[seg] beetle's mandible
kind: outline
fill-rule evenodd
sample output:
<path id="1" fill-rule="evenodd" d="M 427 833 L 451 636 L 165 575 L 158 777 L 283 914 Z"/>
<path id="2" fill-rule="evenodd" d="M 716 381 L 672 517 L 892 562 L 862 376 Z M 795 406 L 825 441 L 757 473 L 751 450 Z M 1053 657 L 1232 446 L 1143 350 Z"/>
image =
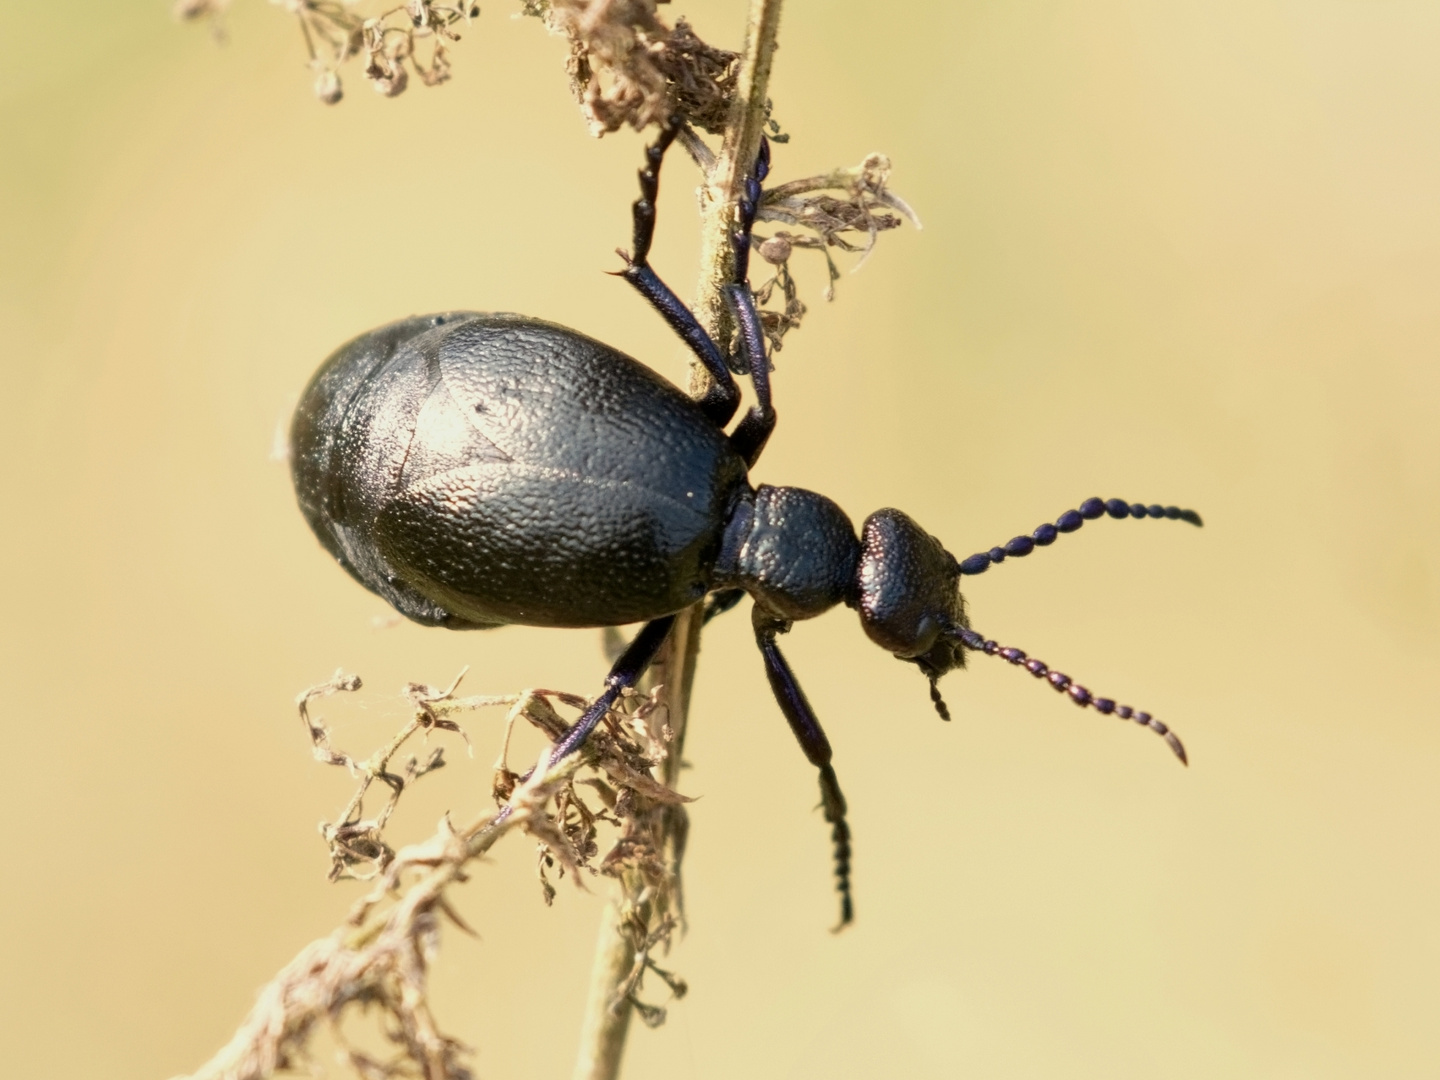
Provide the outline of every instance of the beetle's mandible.
<path id="1" fill-rule="evenodd" d="M 737 325 L 736 368 L 749 373 L 757 402 L 727 435 L 741 398 L 725 355 L 648 263 L 661 161 L 678 130 L 671 125 L 648 150 L 634 212 L 633 250 L 622 273 L 694 351 L 712 378 L 704 398 L 693 399 L 629 356 L 564 327 L 519 315 L 452 312 L 401 320 L 358 337 L 333 353 L 310 382 L 297 409 L 291 431 L 293 477 L 301 510 L 324 546 L 352 576 L 415 622 L 461 630 L 512 624 L 584 628 L 647 622 L 608 675 L 605 688 L 555 751 L 556 757 L 573 752 L 655 656 L 679 611 L 708 596 L 715 612 L 750 594 L 754 631 L 774 696 L 808 759 L 819 770 L 824 814 L 832 828 L 842 925 L 851 921 L 849 829 L 828 739 L 776 641 L 792 624 L 842 604 L 854 608 L 871 640 L 924 673 L 937 712 L 950 718 L 935 683 L 975 651 L 1001 656 L 1084 705 L 1151 727 L 1185 760 L 1182 744 L 1159 719 L 1093 693 L 1018 649 L 1001 646 L 970 629 L 959 578 L 1042 546 L 1100 516 L 1169 518 L 1202 523 L 1192 510 L 1092 499 L 1004 545 L 959 561 L 903 512 L 887 508 L 868 516 L 858 532 L 835 502 L 805 489 L 749 484 L 747 476 L 775 425 L 761 324 L 746 280 L 751 231 L 769 162 L 764 143 L 736 211 L 735 275 L 724 296 Z"/>

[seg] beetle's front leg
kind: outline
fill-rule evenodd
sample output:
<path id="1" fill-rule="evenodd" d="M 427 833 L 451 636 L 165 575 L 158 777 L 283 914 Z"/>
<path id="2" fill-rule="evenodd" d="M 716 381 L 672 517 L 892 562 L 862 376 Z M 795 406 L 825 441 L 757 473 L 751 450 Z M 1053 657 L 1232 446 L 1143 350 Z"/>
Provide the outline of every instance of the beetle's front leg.
<path id="1" fill-rule="evenodd" d="M 758 403 L 751 407 L 729 438 L 732 446 L 751 467 L 756 463 L 776 425 L 777 415 L 772 405 L 769 380 L 769 367 L 760 320 L 748 284 L 727 285 L 724 296 L 737 326 L 739 350 L 749 370 Z"/>
<path id="2" fill-rule="evenodd" d="M 837 886 L 841 901 L 840 919 L 835 929 L 842 929 L 854 919 L 850 883 L 851 836 L 847 820 L 847 806 L 831 763 L 831 747 L 815 713 L 776 642 L 777 634 L 789 630 L 789 623 L 771 616 L 756 605 L 752 617 L 757 644 L 761 650 L 772 691 L 807 759 L 818 768 L 824 818 L 831 824 Z"/>

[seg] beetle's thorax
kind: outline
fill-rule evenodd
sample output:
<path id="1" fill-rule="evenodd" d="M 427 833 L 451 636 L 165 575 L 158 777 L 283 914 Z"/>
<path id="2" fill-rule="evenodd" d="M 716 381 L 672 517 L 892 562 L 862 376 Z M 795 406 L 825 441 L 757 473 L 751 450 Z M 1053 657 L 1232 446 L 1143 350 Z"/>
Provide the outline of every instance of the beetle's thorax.
<path id="1" fill-rule="evenodd" d="M 745 490 L 735 502 L 726 524 L 712 588 L 742 588 L 770 615 L 786 622 L 814 617 L 842 602 L 857 609 L 866 634 L 878 645 L 937 676 L 964 663 L 962 652 L 945 631 L 967 624 L 956 561 L 938 541 L 899 510 L 885 509 L 869 515 L 858 538 L 850 519 L 831 499 L 804 489 L 763 485 L 753 491 Z"/>
<path id="2" fill-rule="evenodd" d="M 839 603 L 853 603 L 861 547 L 850 519 L 834 502 L 819 494 L 798 488 L 763 485 L 736 501 L 724 531 L 721 551 L 715 567 L 716 587 L 741 587 L 773 614 L 787 621 L 815 617 Z"/>

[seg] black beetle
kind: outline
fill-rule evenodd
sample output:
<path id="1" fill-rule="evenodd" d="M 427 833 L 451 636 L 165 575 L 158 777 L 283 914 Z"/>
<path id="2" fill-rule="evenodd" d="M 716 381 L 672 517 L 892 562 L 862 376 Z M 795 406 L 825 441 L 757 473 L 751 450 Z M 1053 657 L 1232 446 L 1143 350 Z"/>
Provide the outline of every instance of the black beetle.
<path id="1" fill-rule="evenodd" d="M 1000 646 L 970 629 L 958 579 L 1033 550 L 1099 516 L 1169 517 L 1201 524 L 1193 511 L 1093 499 L 1007 544 L 959 561 L 903 512 L 885 508 L 867 518 L 858 534 L 836 503 L 806 489 L 750 485 L 746 477 L 775 425 L 760 321 L 746 280 L 750 234 L 769 160 L 764 144 L 737 211 L 735 276 L 725 295 L 736 324 L 740 368 L 749 372 L 758 402 L 729 435 L 724 432 L 741 399 L 725 358 L 691 313 L 648 266 L 661 160 L 678 130 L 671 125 L 648 149 L 634 212 L 634 244 L 623 274 L 685 340 L 712 376 L 707 395 L 696 401 L 629 356 L 564 327 L 519 315 L 454 312 L 401 320 L 355 338 L 327 359 L 302 396 L 291 429 L 293 477 L 301 509 L 322 543 L 356 579 L 415 622 L 460 630 L 515 624 L 562 627 L 598 627 L 648 621 L 611 670 L 602 692 L 555 750 L 556 758 L 574 751 L 655 656 L 679 611 L 708 596 L 712 614 L 752 596 L 754 630 L 774 695 L 808 759 L 819 769 L 825 818 L 831 823 L 843 925 L 851 920 L 849 830 L 828 740 L 775 640 L 793 624 L 843 603 L 856 609 L 870 639 L 926 674 L 936 710 L 950 719 L 935 683 L 974 649 L 1021 664 L 1078 703 L 1150 726 L 1185 760 L 1182 744 L 1158 719 L 1092 693 L 1019 650 Z"/>

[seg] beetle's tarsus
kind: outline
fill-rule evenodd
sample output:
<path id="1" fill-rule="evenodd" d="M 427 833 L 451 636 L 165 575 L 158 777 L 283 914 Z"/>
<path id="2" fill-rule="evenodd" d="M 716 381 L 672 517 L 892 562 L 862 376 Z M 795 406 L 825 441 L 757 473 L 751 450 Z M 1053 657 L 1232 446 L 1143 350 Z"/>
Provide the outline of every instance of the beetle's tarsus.
<path id="1" fill-rule="evenodd" d="M 758 604 L 751 612 L 757 644 L 761 650 L 772 692 L 806 757 L 819 771 L 821 806 L 826 821 L 830 823 L 837 887 L 841 897 L 841 919 L 838 930 L 854 918 L 850 884 L 851 836 L 847 819 L 847 805 L 831 762 L 832 749 L 816 715 L 775 640 L 777 635 L 789 630 L 789 622 L 763 611 Z"/>
<path id="2" fill-rule="evenodd" d="M 651 662 L 668 635 L 676 616 L 670 615 L 647 622 L 612 667 L 605 681 L 605 690 L 590 705 L 578 721 L 553 748 L 550 760 L 553 765 L 577 750 L 605 717 L 623 691 L 634 686 Z"/>
<path id="3" fill-rule="evenodd" d="M 853 905 L 850 882 L 851 836 L 846 816 L 847 806 L 832 767 L 827 764 L 820 769 L 820 782 L 825 820 L 832 824 L 831 838 L 834 851 L 836 887 L 840 895 L 840 921 L 831 931 L 837 933 L 853 920 Z"/>
<path id="4" fill-rule="evenodd" d="M 930 697 L 935 709 L 941 720 L 947 722 L 951 722 L 951 714 L 938 688 L 938 676 L 930 675 L 929 680 L 929 689 Z"/>

